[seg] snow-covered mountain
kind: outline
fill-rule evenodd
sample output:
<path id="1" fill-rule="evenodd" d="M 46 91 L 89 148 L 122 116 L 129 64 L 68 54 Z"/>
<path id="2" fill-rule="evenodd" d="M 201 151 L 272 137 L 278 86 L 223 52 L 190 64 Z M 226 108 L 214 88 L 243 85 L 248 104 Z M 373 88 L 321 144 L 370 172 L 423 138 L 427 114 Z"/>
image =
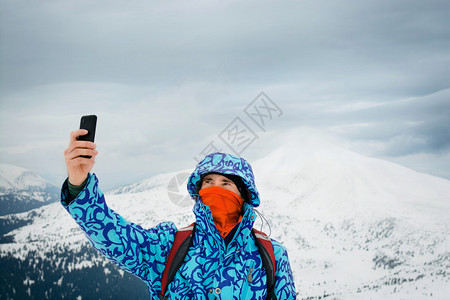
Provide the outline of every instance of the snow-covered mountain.
<path id="1" fill-rule="evenodd" d="M 0 164 L 0 190 L 15 190 L 40 189 L 50 183 L 43 178 L 37 174 L 26 169 L 8 164 Z"/>
<path id="2" fill-rule="evenodd" d="M 262 200 L 259 210 L 271 225 L 261 221 L 256 224 L 288 248 L 299 299 L 448 299 L 450 294 L 449 282 L 450 262 L 450 181 L 414 171 L 392 163 L 360 155 L 338 146 L 307 135 L 292 137 L 290 141 L 260 160 L 252 163 Z M 22 272 L 14 293 L 10 282 L 5 282 L 1 298 L 11 299 L 21 291 L 24 295 L 42 292 L 40 298 L 57 298 L 55 291 L 60 290 L 66 298 L 82 297 L 84 287 L 97 282 L 96 292 L 103 289 L 118 294 L 126 288 L 115 289 L 126 275 L 90 249 L 86 239 L 59 202 L 27 212 L 0 217 L 0 220 L 15 220 L 19 227 L 3 236 L 0 245 L 0 259 Z M 192 223 L 193 215 L 190 209 L 176 204 L 167 192 L 173 188 L 168 184 L 185 170 L 156 176 L 144 181 L 106 193 L 108 205 L 126 218 L 145 227 L 151 227 L 162 221 L 173 220 L 178 227 Z M 145 299 L 145 288 L 140 296 L 132 295 L 132 299 Z M 84 276 L 90 276 L 90 281 L 83 281 Z"/>
<path id="3" fill-rule="evenodd" d="M 450 181 L 414 171 L 393 163 L 360 155 L 330 143 L 319 140 L 311 136 L 305 136 L 300 140 L 292 140 L 261 160 L 254 163 L 254 169 L 264 204 L 261 210 L 268 220 L 272 220 L 272 235 L 285 243 L 290 252 L 298 290 L 308 297 L 330 296 L 342 299 L 449 299 L 450 291 L 449 279 L 450 263 Z"/>
<path id="4" fill-rule="evenodd" d="M 0 215 L 24 212 L 42 206 L 58 199 L 59 193 L 59 188 L 49 182 L 36 173 L 19 167 L 7 164 L 0 164 Z"/>

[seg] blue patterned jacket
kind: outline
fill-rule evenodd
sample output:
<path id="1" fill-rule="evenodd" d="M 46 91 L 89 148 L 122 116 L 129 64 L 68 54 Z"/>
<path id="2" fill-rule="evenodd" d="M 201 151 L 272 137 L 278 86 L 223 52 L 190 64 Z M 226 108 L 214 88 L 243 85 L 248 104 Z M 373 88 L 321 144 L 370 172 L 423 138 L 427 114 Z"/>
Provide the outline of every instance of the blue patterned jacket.
<path id="1" fill-rule="evenodd" d="M 209 207 L 203 204 L 200 200 L 196 201 L 193 209 L 196 219 L 196 225 L 193 243 L 188 252 L 185 261 L 168 287 L 167 294 L 170 299 L 265 299 L 267 292 L 265 271 L 251 231 L 256 217 L 253 207 L 259 205 L 259 199 L 250 165 L 244 160 L 235 156 L 222 154 L 222 160 L 217 160 L 217 153 L 212 155 L 212 160 L 208 161 L 208 156 L 199 164 L 189 180 L 188 189 L 192 196 L 197 196 L 195 187 L 201 175 L 212 171 L 240 175 L 252 194 L 251 202 L 244 204 L 244 216 L 231 242 L 226 246 L 213 222 Z M 164 222 L 151 229 L 144 229 L 140 226 L 127 221 L 107 206 L 103 193 L 98 188 L 98 178 L 90 174 L 84 190 L 67 206 L 66 201 L 68 194 L 67 179 L 63 186 L 61 196 L 62 204 L 85 233 L 91 244 L 107 258 L 125 270 L 135 275 L 145 282 L 148 286 L 151 299 L 157 299 L 161 290 L 161 278 L 177 229 L 172 222 Z M 276 281 L 275 292 L 278 299 L 296 299 L 295 287 L 286 249 L 278 241 L 272 240 L 276 261 Z M 234 161 L 234 165 L 224 166 L 225 161 Z M 237 168 L 236 160 L 241 160 L 242 168 Z"/>

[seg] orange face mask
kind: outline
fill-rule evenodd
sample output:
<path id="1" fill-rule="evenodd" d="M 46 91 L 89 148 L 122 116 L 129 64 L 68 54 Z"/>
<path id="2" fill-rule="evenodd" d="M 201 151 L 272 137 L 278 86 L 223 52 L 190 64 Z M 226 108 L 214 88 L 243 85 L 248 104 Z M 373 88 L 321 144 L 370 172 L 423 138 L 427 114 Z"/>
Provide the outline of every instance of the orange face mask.
<path id="1" fill-rule="evenodd" d="M 209 206 L 212 214 L 213 220 L 222 237 L 225 238 L 238 222 L 242 221 L 242 207 L 244 202 L 240 196 L 233 192 L 217 186 L 211 186 L 213 187 L 202 188 L 199 192 L 202 201 L 205 205 Z"/>

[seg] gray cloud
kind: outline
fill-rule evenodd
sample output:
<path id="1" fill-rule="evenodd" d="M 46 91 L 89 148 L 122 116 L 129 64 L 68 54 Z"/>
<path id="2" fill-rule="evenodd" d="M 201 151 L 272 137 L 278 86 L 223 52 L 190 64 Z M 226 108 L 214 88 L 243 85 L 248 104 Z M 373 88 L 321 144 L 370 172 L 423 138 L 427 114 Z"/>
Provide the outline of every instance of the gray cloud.
<path id="1" fill-rule="evenodd" d="M 246 4 L 232 2 L 228 5 L 199 3 L 203 9 L 197 11 L 185 4 L 137 4 L 75 1 L 44 5 L 18 1 L 3 3 L 2 28 L 12 28 L 2 34 L 3 63 L 9 74 L 3 73 L 2 80 L 6 84 L 40 84 L 51 81 L 109 81 L 131 83 L 174 85 L 186 77 L 204 81 L 211 72 L 222 71 L 235 80 L 247 82 L 254 80 L 269 82 L 294 78 L 333 81 L 340 78 L 347 85 L 356 78 L 350 75 L 360 74 L 356 86 L 374 88 L 385 78 L 399 89 L 411 90 L 412 87 L 438 90 L 446 83 L 442 77 L 430 77 L 425 70 L 430 69 L 442 76 L 446 69 L 439 61 L 447 57 L 448 33 L 444 3 L 436 1 L 425 4 L 420 1 L 354 3 L 350 6 L 342 1 L 322 2 L 290 1 L 283 5 L 267 2 L 250 2 Z M 406 72 L 409 80 L 401 80 Z"/>
<path id="2" fill-rule="evenodd" d="M 448 100 L 450 96 L 450 88 L 433 94 L 415 98 L 394 100 L 367 108 L 359 109 L 357 104 L 353 109 L 351 105 L 343 108 L 333 105 L 329 110 L 325 109 L 321 112 L 317 112 L 303 119 L 304 124 L 311 126 L 318 126 L 353 140 L 366 141 L 380 141 L 385 142 L 386 147 L 374 150 L 372 154 L 391 156 L 398 156 L 419 153 L 449 151 L 450 131 L 450 104 Z"/>

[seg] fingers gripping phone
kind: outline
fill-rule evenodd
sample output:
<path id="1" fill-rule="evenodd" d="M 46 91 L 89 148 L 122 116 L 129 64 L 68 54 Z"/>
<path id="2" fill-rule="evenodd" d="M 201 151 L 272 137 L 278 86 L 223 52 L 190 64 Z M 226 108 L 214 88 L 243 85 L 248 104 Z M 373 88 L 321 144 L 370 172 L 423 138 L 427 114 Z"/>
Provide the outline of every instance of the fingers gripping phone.
<path id="1" fill-rule="evenodd" d="M 78 140 L 85 141 L 89 141 L 94 142 L 96 129 L 97 117 L 96 115 L 85 115 L 87 116 L 82 116 L 80 123 L 80 129 L 84 129 L 88 131 L 87 135 L 80 136 L 79 135 Z M 81 155 L 81 157 L 90 158 L 91 158 L 91 156 Z"/>

